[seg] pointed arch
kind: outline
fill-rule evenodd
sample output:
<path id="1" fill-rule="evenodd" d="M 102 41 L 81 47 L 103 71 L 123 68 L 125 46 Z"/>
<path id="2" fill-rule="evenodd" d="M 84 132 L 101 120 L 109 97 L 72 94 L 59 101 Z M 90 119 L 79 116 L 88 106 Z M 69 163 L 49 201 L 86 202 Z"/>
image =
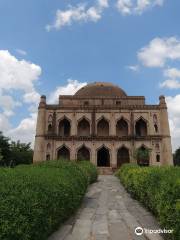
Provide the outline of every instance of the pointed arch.
<path id="1" fill-rule="evenodd" d="M 129 163 L 130 161 L 129 149 L 124 146 L 123 146 L 119 148 L 117 152 L 117 168 L 121 167 L 122 164 Z"/>
<path id="2" fill-rule="evenodd" d="M 88 148 L 84 145 L 82 145 L 77 151 L 77 160 L 81 160 L 79 161 L 85 160 L 90 161 L 90 149 Z"/>
<path id="3" fill-rule="evenodd" d="M 109 136 L 109 121 L 105 118 L 103 117 L 98 121 L 97 126 L 97 135 L 100 136 Z"/>
<path id="4" fill-rule="evenodd" d="M 49 152 L 51 149 L 51 144 L 49 142 L 47 145 L 47 151 Z"/>
<path id="5" fill-rule="evenodd" d="M 53 117 L 51 113 L 48 117 L 48 122 L 52 122 L 53 121 Z"/>
<path id="6" fill-rule="evenodd" d="M 64 137 L 69 137 L 71 134 L 71 123 L 69 119 L 65 116 L 59 121 L 58 128 L 58 132 L 59 136 Z"/>
<path id="7" fill-rule="evenodd" d="M 84 116 L 84 117 L 79 120 L 78 123 L 77 130 L 78 136 L 90 136 L 90 123 L 88 119 Z"/>
<path id="8" fill-rule="evenodd" d="M 119 137 L 128 136 L 128 123 L 123 117 L 117 121 L 116 126 L 116 135 Z"/>
<path id="9" fill-rule="evenodd" d="M 136 121 L 135 126 L 135 132 L 137 137 L 143 137 L 147 136 L 147 132 L 148 134 L 147 129 L 148 129 L 147 126 L 147 121 L 142 117 L 141 117 Z"/>
<path id="10" fill-rule="evenodd" d="M 70 160 L 70 152 L 69 148 L 64 145 L 58 149 L 57 154 L 57 159 L 61 160 L 62 159 Z"/>
<path id="11" fill-rule="evenodd" d="M 100 167 L 110 167 L 110 152 L 108 148 L 103 145 L 103 146 L 98 149 L 97 152 L 97 166 Z"/>

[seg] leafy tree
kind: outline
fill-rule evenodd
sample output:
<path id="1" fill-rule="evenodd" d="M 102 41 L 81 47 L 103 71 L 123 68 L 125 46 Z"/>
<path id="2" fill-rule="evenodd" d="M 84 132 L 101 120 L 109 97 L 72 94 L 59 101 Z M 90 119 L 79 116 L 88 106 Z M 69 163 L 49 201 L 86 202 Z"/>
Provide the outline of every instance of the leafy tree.
<path id="1" fill-rule="evenodd" d="M 10 139 L 2 135 L 4 134 L 1 131 L 0 133 L 0 144 L 1 154 L 3 157 L 1 160 L 0 164 L 3 165 L 9 166 L 11 159 L 10 142 L 9 144 L 10 140 Z"/>
<path id="2" fill-rule="evenodd" d="M 175 152 L 173 156 L 174 164 L 175 165 L 180 166 L 180 146 Z"/>
<path id="3" fill-rule="evenodd" d="M 16 142 L 12 141 L 10 146 L 11 152 L 12 157 L 11 157 L 13 162 L 15 165 L 22 164 L 30 164 L 32 163 L 33 155 L 33 150 L 31 148 L 30 143 L 26 144 L 27 143 L 22 143 L 19 141 Z"/>
<path id="4" fill-rule="evenodd" d="M 0 164 L 1 166 L 1 162 L 3 161 L 2 151 L 0 147 Z"/>
<path id="5" fill-rule="evenodd" d="M 15 141 L 10 142 L 10 139 L 4 136 L 2 132 L 0 132 L 0 166 L 7 166 L 11 167 L 15 165 L 22 164 L 28 164 L 32 163 L 33 155 L 33 151 L 30 146 L 30 143 L 26 144 L 27 143 L 21 143 L 20 141 L 14 142 Z"/>
<path id="6" fill-rule="evenodd" d="M 147 166 L 149 165 L 149 161 L 150 155 L 151 150 L 146 148 L 139 148 L 137 149 L 136 149 L 134 153 L 134 157 L 137 161 L 139 165 L 143 166 Z"/>

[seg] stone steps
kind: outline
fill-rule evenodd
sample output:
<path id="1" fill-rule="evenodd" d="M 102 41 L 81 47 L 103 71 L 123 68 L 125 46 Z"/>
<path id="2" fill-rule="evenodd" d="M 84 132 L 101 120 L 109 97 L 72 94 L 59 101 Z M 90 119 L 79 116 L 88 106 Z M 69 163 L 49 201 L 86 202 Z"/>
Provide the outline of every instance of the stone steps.
<path id="1" fill-rule="evenodd" d="M 113 174 L 113 170 L 112 167 L 98 167 L 99 176 L 100 175 L 112 175 Z"/>

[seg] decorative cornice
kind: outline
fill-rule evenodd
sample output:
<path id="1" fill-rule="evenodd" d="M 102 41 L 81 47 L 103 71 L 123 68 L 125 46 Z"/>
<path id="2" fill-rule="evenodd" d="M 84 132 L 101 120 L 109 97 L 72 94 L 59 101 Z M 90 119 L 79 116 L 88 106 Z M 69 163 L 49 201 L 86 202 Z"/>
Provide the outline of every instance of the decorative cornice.
<path id="1" fill-rule="evenodd" d="M 91 111 L 108 110 L 122 110 L 120 109 L 127 110 L 159 110 L 161 109 L 159 105 L 128 105 L 120 106 L 108 105 L 104 106 L 100 105 L 96 106 L 69 106 L 51 105 L 46 105 L 46 109 L 49 110 L 70 110 L 74 111 L 79 110 Z"/>
<path id="2" fill-rule="evenodd" d="M 142 141 L 159 140 L 163 140 L 161 139 L 165 137 L 169 137 L 171 136 L 155 135 L 151 135 L 143 137 L 131 136 L 132 135 L 122 137 L 112 136 L 84 136 L 86 137 L 76 136 L 63 137 L 53 134 L 47 134 L 43 136 L 41 134 L 41 137 L 44 137 L 47 141 L 47 139 L 51 139 L 59 141 L 132 141 L 130 140 L 137 141 Z"/>

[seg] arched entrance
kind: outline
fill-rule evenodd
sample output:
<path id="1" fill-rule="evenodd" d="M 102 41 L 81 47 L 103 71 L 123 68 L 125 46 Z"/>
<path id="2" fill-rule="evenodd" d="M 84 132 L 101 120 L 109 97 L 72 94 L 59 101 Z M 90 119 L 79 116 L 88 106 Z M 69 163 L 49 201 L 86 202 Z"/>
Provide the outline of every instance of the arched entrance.
<path id="1" fill-rule="evenodd" d="M 129 151 L 126 147 L 122 146 L 124 147 L 119 148 L 117 154 L 117 168 L 121 167 L 121 165 L 125 163 L 129 163 L 130 162 Z"/>
<path id="2" fill-rule="evenodd" d="M 79 120 L 78 127 L 78 136 L 89 136 L 90 134 L 90 125 L 88 121 L 84 118 L 80 121 Z"/>
<path id="3" fill-rule="evenodd" d="M 71 128 L 71 126 L 69 120 L 68 120 L 65 118 L 59 122 L 59 136 L 63 137 L 67 137 L 70 136 Z"/>
<path id="4" fill-rule="evenodd" d="M 109 122 L 103 118 L 98 122 L 97 127 L 97 135 L 100 136 L 109 136 Z"/>
<path id="5" fill-rule="evenodd" d="M 122 118 L 117 122 L 116 127 L 116 133 L 118 137 L 128 136 L 128 123 Z"/>
<path id="6" fill-rule="evenodd" d="M 97 166 L 100 167 L 110 167 L 110 154 L 108 149 L 104 147 L 100 148 L 97 152 Z"/>
<path id="7" fill-rule="evenodd" d="M 77 160 L 81 160 L 80 161 L 84 160 L 88 160 L 89 162 L 90 158 L 90 153 L 89 149 L 84 146 L 83 146 L 78 150 L 77 155 Z"/>
<path id="8" fill-rule="evenodd" d="M 57 156 L 59 161 L 60 160 L 63 159 L 70 160 L 70 152 L 68 148 L 64 146 L 62 147 L 58 150 Z"/>
<path id="9" fill-rule="evenodd" d="M 145 122 L 142 118 L 140 119 L 136 122 L 135 128 L 136 136 L 141 137 L 147 136 L 147 125 L 146 120 Z"/>

